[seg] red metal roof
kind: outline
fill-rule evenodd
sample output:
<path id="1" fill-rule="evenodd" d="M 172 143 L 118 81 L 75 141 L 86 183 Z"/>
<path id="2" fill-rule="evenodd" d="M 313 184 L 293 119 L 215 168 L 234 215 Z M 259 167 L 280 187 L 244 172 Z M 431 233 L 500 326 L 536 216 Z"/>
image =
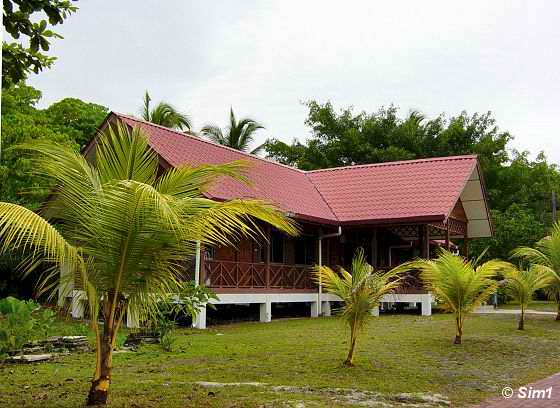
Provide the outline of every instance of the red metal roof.
<path id="1" fill-rule="evenodd" d="M 477 163 L 476 156 L 469 155 L 384 163 L 319 170 L 307 173 L 341 223 L 363 220 L 391 220 L 421 218 L 444 218 L 448 216 L 459 198 L 465 185 Z"/>
<path id="2" fill-rule="evenodd" d="M 447 157 L 334 168 L 307 172 L 213 143 L 204 139 L 178 132 L 124 115 L 116 114 L 119 119 L 133 127 L 139 126 L 147 133 L 150 146 L 171 166 L 186 164 L 194 166 L 207 163 L 218 164 L 244 159 L 249 164 L 248 175 L 251 186 L 226 178 L 209 191 L 212 198 L 222 200 L 237 198 L 257 198 L 269 201 L 298 218 L 318 221 L 332 224 L 362 222 L 380 222 L 443 219 L 449 215 L 477 163 L 477 158 L 473 155 Z"/>

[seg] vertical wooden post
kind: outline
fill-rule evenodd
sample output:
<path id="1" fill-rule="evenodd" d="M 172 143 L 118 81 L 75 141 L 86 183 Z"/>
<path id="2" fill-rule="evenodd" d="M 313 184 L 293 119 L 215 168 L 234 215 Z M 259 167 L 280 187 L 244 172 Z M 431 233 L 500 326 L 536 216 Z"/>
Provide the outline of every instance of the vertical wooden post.
<path id="1" fill-rule="evenodd" d="M 449 218 L 446 223 L 446 236 L 445 240 L 446 248 L 449 252 L 451 247 L 450 238 L 450 233 L 449 222 Z"/>
<path id="2" fill-rule="evenodd" d="M 371 246 L 371 254 L 372 260 L 371 258 L 372 266 L 376 269 L 377 267 L 377 258 L 378 258 L 377 254 L 378 250 L 377 243 L 377 228 L 374 227 L 373 230 Z"/>
<path id="3" fill-rule="evenodd" d="M 425 228 L 425 245 L 426 259 L 430 259 L 430 235 L 429 226 L 427 223 L 424 228 Z"/>
<path id="4" fill-rule="evenodd" d="M 271 245 L 271 228 L 269 224 L 268 225 L 267 223 L 265 232 L 266 236 L 265 249 L 265 272 L 266 288 L 270 288 L 270 267 Z"/>

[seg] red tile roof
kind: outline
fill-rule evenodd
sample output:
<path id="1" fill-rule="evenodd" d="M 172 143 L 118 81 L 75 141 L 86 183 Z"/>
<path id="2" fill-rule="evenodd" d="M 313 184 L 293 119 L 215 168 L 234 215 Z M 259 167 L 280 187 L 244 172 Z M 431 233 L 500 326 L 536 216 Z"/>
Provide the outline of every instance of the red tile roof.
<path id="1" fill-rule="evenodd" d="M 362 222 L 380 222 L 418 220 L 442 220 L 450 214 L 474 168 L 478 163 L 475 155 L 457 156 L 335 168 L 305 172 L 297 169 L 213 143 L 204 139 L 178 132 L 125 115 L 115 114 L 119 119 L 133 127 L 139 126 L 147 133 L 150 145 L 171 167 L 183 164 L 196 165 L 207 163 L 218 164 L 242 159 L 249 163 L 248 177 L 251 183 L 250 187 L 227 178 L 221 181 L 209 192 L 212 198 L 222 200 L 253 197 L 269 201 L 298 218 L 318 221 L 332 224 Z"/>

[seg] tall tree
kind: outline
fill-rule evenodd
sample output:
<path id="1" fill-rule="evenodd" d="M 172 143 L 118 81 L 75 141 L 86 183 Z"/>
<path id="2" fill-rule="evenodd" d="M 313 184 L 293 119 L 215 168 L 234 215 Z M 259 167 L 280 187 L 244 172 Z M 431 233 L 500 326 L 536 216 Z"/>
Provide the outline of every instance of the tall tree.
<path id="1" fill-rule="evenodd" d="M 63 23 L 66 18 L 77 10 L 72 1 L 62 0 L 3 0 L 3 23 L 5 31 L 15 40 L 21 40 L 23 35 L 28 41 L 27 45 L 17 41 L 10 42 L 2 41 L 2 89 L 25 79 L 30 72 L 38 73 L 45 68 L 49 68 L 57 58 L 43 54 L 50 49 L 50 38 L 64 38 L 47 27 L 49 25 L 54 26 Z M 47 19 L 41 18 L 46 15 Z"/>
<path id="2" fill-rule="evenodd" d="M 240 164 L 236 163 L 212 166 L 174 168 L 158 177 L 158 158 L 148 147 L 147 138 L 138 127 L 131 131 L 124 125 L 120 124 L 114 128 L 110 127 L 97 146 L 95 163 L 88 163 L 82 155 L 70 149 L 46 143 L 37 143 L 23 147 L 41 155 L 36 167 L 58 186 L 41 216 L 17 204 L 0 202 L 0 252 L 19 251 L 28 255 L 27 270 L 31 270 L 41 261 L 54 265 L 43 281 L 42 288 L 69 291 L 69 283 L 77 274 L 86 296 L 96 340 L 96 366 L 88 398 L 88 405 L 106 404 L 112 375 L 112 355 L 118 333 L 127 310 L 140 320 L 146 320 L 155 310 L 157 302 L 168 293 L 178 293 L 181 285 L 183 262 L 193 256 L 197 240 L 205 245 L 226 245 L 242 235 L 254 236 L 258 231 L 256 220 L 266 222 L 289 234 L 297 235 L 296 225 L 274 207 L 257 200 L 233 200 L 226 202 L 216 202 L 204 198 L 203 194 L 218 179 L 224 176 L 244 180 L 239 174 Z M 74 272 L 63 276 L 58 271 L 63 264 Z M 97 327 L 100 316 L 104 318 L 102 328 Z M 57 221 L 58 229 L 53 226 L 53 220 Z"/>
<path id="3" fill-rule="evenodd" d="M 144 100 L 144 104 L 142 110 L 142 118 L 146 121 L 163 126 L 168 128 L 189 131 L 191 130 L 192 124 L 188 115 L 182 113 L 166 102 L 160 102 L 153 108 L 150 106 L 151 102 L 151 98 L 146 90 Z"/>
<path id="4" fill-rule="evenodd" d="M 238 121 L 236 118 L 232 108 L 230 108 L 230 112 L 229 125 L 224 131 L 219 127 L 215 125 L 206 125 L 201 129 L 201 133 L 209 138 L 213 141 L 222 145 L 230 147 L 238 150 L 247 152 L 254 140 L 254 135 L 257 130 L 265 128 L 256 121 L 250 118 L 242 118 Z M 257 154 L 265 145 L 259 145 L 250 151 L 251 154 Z"/>
<path id="5" fill-rule="evenodd" d="M 97 127 L 106 115 L 108 109 L 99 105 L 82 101 L 78 99 L 68 98 L 53 104 L 46 109 L 39 109 L 37 105 L 41 97 L 41 92 L 34 88 L 21 83 L 3 90 L 2 95 L 2 105 L 1 132 L 5 148 L 0 163 L 0 200 L 14 202 L 32 209 L 37 208 L 46 197 L 50 190 L 49 186 L 43 183 L 33 171 L 33 164 L 29 158 L 8 148 L 23 143 L 48 142 L 68 146 L 77 150 L 85 144 L 95 134 Z"/>
<path id="6" fill-rule="evenodd" d="M 53 129 L 65 134 L 82 148 L 83 148 L 96 133 L 99 126 L 107 115 L 109 109 L 99 104 L 85 102 L 79 99 L 73 98 L 66 98 L 58 102 L 54 103 L 43 111 L 46 116 Z"/>
<path id="7" fill-rule="evenodd" d="M 339 274 L 326 266 L 317 267 L 315 273 L 317 281 L 324 286 L 325 291 L 339 297 L 345 303 L 340 312 L 341 317 L 346 321 L 350 329 L 350 338 L 348 355 L 344 363 L 347 366 L 353 366 L 354 353 L 358 337 L 366 325 L 372 310 L 378 306 L 383 296 L 395 290 L 400 284 L 399 274 L 402 270 L 398 267 L 386 272 L 374 272 L 373 267 L 366 262 L 364 250 L 360 248 L 356 253 L 352 261 L 352 268 L 351 273 L 340 267 Z"/>

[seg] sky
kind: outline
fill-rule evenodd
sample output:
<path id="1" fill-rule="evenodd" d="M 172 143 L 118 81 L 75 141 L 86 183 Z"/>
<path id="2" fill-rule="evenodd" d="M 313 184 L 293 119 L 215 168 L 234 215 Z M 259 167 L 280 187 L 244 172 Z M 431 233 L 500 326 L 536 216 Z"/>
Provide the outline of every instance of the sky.
<path id="1" fill-rule="evenodd" d="M 257 142 L 273 137 L 289 142 L 295 138 L 303 140 L 310 136 L 304 123 L 308 111 L 302 101 L 314 99 L 320 102 L 331 101 L 337 109 L 349 106 L 370 112 L 391 104 L 398 106 L 402 116 L 416 109 L 431 118 L 443 112 L 450 117 L 465 110 L 469 113 L 492 111 L 501 130 L 507 130 L 516 138 L 510 147 L 535 153 L 543 150 L 553 162 L 560 163 L 560 136 L 556 117 L 560 107 L 560 23 L 560 1 L 496 1 L 312 1 L 211 1 L 98 0 L 77 2 L 80 10 L 55 30 L 64 36 L 64 40 L 53 40 L 52 53 L 59 58 L 53 68 L 29 79 L 28 83 L 43 91 L 42 107 L 65 97 L 74 97 L 104 105 L 118 112 L 138 115 L 145 89 L 149 91 L 154 101 L 165 100 L 191 116 L 196 130 L 208 123 L 225 125 L 231 105 L 238 116 L 250 116 L 267 127 L 257 135 Z"/>

